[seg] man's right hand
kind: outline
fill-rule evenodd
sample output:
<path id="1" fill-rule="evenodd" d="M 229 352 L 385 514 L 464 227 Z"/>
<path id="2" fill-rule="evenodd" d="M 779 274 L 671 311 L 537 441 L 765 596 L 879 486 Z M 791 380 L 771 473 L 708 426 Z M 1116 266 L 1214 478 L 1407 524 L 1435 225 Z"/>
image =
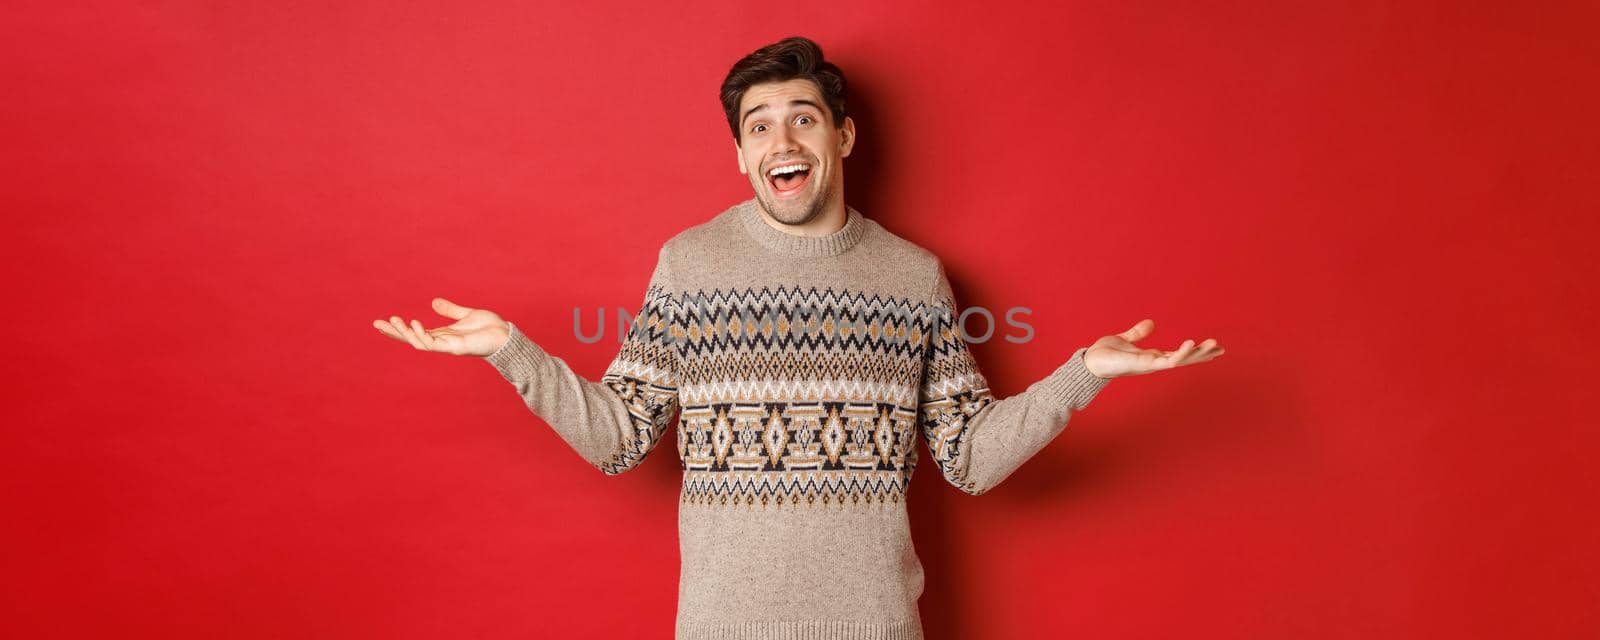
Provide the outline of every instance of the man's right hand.
<path id="1" fill-rule="evenodd" d="M 483 309 L 470 309 L 441 298 L 433 298 L 432 307 L 438 313 L 456 321 L 451 325 L 425 331 L 419 320 L 411 320 L 409 324 L 396 315 L 387 320 L 375 320 L 373 324 L 382 334 L 409 344 L 419 350 L 446 353 L 457 355 L 488 356 L 504 345 L 509 338 L 509 325 L 496 313 Z"/>

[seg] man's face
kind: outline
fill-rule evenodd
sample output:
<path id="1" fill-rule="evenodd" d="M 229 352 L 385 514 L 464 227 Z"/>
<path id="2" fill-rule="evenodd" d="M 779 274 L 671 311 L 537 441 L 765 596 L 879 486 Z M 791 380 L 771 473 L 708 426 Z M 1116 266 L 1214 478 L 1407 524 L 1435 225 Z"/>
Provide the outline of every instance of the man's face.
<path id="1" fill-rule="evenodd" d="M 782 223 L 796 225 L 812 221 L 836 201 L 842 202 L 842 158 L 848 156 L 855 138 L 854 122 L 846 116 L 842 128 L 831 122 L 831 113 L 816 86 L 809 80 L 796 79 L 754 85 L 744 93 L 739 110 L 742 139 L 736 143 L 741 173 L 748 176 L 760 204 L 773 218 Z"/>

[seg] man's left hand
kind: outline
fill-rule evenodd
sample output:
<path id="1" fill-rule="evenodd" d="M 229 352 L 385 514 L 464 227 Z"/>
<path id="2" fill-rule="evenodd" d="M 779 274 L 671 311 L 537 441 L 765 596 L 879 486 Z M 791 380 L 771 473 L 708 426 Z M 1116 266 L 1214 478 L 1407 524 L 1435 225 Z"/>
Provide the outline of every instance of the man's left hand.
<path id="1" fill-rule="evenodd" d="M 1154 320 L 1144 318 L 1130 329 L 1119 334 L 1102 337 L 1089 347 L 1083 358 L 1085 367 L 1094 375 L 1103 378 L 1140 375 L 1181 366 L 1205 362 L 1223 354 L 1224 350 L 1215 339 L 1209 338 L 1197 344 L 1192 339 L 1186 340 L 1174 352 L 1138 347 L 1134 343 L 1149 336 L 1153 332 Z"/>

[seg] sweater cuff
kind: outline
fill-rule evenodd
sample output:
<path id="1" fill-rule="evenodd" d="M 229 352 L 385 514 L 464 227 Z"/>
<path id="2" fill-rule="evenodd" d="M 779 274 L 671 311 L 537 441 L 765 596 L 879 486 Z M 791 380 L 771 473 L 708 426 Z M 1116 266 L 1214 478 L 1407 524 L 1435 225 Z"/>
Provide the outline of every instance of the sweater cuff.
<path id="1" fill-rule="evenodd" d="M 1043 381 L 1044 389 L 1062 404 L 1070 407 L 1074 410 L 1083 410 L 1112 379 L 1096 376 L 1084 366 L 1083 358 L 1088 348 L 1084 347 L 1074 352 L 1067 362 L 1062 365 Z"/>
<path id="2" fill-rule="evenodd" d="M 496 368 L 503 377 L 512 382 L 532 379 L 548 355 L 543 349 L 529 339 L 513 324 L 508 322 L 509 334 L 506 343 L 483 359 Z"/>

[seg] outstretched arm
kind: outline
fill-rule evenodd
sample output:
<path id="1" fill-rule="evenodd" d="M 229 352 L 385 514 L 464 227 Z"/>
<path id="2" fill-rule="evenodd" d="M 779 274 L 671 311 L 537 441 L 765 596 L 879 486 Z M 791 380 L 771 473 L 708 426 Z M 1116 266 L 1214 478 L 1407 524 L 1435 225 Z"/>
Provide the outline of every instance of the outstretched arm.
<path id="1" fill-rule="evenodd" d="M 635 468 L 661 440 L 678 407 L 678 358 L 669 334 L 673 306 L 666 278 L 666 259 L 664 253 L 648 286 L 643 305 L 635 317 L 618 355 L 598 382 L 581 378 L 562 360 L 546 352 L 514 327 L 504 348 L 486 358 L 517 391 L 531 411 L 547 421 L 583 458 L 609 476 Z"/>
<path id="2" fill-rule="evenodd" d="M 1084 365 L 1085 348 L 1079 349 L 1051 374 L 1020 393 L 1003 399 L 995 398 L 960 334 L 957 309 L 942 264 L 931 300 L 930 329 L 924 362 L 919 411 L 923 434 L 932 457 L 946 481 L 969 494 L 979 495 L 998 485 L 1064 429 L 1072 412 L 1084 408 L 1110 380 L 1093 375 Z"/>
<path id="3" fill-rule="evenodd" d="M 394 318 L 383 332 L 409 340 L 416 348 L 480 356 L 511 383 L 529 410 L 545 420 L 583 459 L 610 476 L 634 469 L 660 441 L 678 406 L 678 355 L 668 334 L 673 307 L 664 251 L 651 278 L 640 311 L 636 314 L 621 349 L 599 382 L 588 380 L 574 372 L 564 360 L 545 351 L 512 324 L 487 311 L 467 308 L 436 298 L 435 309 L 458 323 L 425 332 L 415 320 L 410 327 Z M 479 350 L 464 345 L 482 343 L 484 334 L 505 335 L 495 348 Z M 488 328 L 462 329 L 468 325 L 488 324 Z M 491 322 L 477 317 L 482 314 L 494 316 Z"/>
<path id="4" fill-rule="evenodd" d="M 919 411 L 923 433 L 933 458 L 947 481 L 967 493 L 978 496 L 999 484 L 1064 430 L 1073 413 L 1084 409 L 1112 378 L 1147 373 L 1207 361 L 1224 353 L 1213 338 L 1197 344 L 1188 339 L 1175 351 L 1141 348 L 1133 343 L 1149 335 L 1155 324 L 1146 318 L 1120 334 L 1105 336 L 1089 346 L 1077 349 L 1063 365 L 1016 396 L 995 399 L 959 331 L 957 308 L 948 281 L 941 264 L 931 303 L 933 314 L 925 359 Z"/>

